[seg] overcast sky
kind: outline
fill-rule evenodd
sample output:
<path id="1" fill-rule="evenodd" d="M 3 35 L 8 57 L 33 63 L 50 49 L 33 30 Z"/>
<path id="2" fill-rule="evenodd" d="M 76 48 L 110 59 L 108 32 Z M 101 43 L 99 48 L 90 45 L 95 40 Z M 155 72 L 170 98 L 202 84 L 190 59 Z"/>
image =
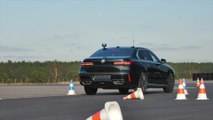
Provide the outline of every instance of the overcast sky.
<path id="1" fill-rule="evenodd" d="M 134 31 L 135 46 L 145 47 L 151 49 L 160 58 L 165 58 L 169 61 L 176 62 L 213 62 L 213 0 L 0 0 L 0 61 L 5 61 L 9 60 L 16 61 L 39 61 L 54 60 L 67 61 L 82 60 L 89 56 L 101 47 L 101 43 L 107 43 L 109 47 L 114 46 L 132 46 L 133 32 Z"/>

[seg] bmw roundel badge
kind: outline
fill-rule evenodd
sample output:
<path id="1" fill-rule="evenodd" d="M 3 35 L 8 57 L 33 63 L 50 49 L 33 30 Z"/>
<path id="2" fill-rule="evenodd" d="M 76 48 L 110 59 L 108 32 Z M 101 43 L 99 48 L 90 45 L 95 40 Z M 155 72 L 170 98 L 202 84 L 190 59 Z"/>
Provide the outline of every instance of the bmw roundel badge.
<path id="1" fill-rule="evenodd" d="M 105 59 L 103 59 L 102 58 L 101 63 L 105 63 Z"/>

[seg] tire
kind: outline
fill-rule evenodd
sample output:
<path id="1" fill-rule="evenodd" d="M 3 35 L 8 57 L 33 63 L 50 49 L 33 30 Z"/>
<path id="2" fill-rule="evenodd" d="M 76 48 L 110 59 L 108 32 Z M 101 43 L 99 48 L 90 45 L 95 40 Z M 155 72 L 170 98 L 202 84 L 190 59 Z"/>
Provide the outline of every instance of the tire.
<path id="1" fill-rule="evenodd" d="M 120 94 L 128 94 L 129 89 L 127 88 L 122 88 L 118 89 Z"/>
<path id="2" fill-rule="evenodd" d="M 171 73 L 170 73 L 167 79 L 167 84 L 168 82 L 167 87 L 163 88 L 164 92 L 167 93 L 172 93 L 174 89 L 175 81 L 174 75 Z"/>
<path id="3" fill-rule="evenodd" d="M 85 85 L 84 89 L 86 94 L 89 95 L 95 95 L 97 92 L 97 88 L 87 87 Z"/>
<path id="4" fill-rule="evenodd" d="M 146 73 L 142 72 L 139 78 L 138 84 L 138 88 L 141 88 L 144 93 L 145 93 L 147 88 L 148 78 Z"/>

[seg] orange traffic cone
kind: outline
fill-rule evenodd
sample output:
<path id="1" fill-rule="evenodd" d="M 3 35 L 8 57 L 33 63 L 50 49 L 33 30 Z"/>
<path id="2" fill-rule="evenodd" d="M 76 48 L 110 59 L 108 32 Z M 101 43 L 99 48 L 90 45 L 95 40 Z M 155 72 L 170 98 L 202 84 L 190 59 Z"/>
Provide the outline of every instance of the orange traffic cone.
<path id="1" fill-rule="evenodd" d="M 119 104 L 115 101 L 110 101 L 112 102 L 106 102 L 105 104 L 105 108 L 98 112 L 94 114 L 85 120 L 123 120 L 123 118 Z"/>
<path id="2" fill-rule="evenodd" d="M 138 89 L 134 92 L 128 95 L 123 98 L 124 100 L 131 99 L 138 99 L 138 98 L 142 100 L 143 98 L 144 100 L 144 97 L 143 92 L 141 88 L 136 88 Z"/>
<path id="3" fill-rule="evenodd" d="M 197 80 L 196 86 L 199 87 L 200 86 L 200 82 L 198 77 Z"/>
<path id="4" fill-rule="evenodd" d="M 175 100 L 186 100 L 186 96 L 184 90 L 183 83 L 182 85 L 182 80 L 180 78 L 178 89 L 177 95 Z"/>
<path id="5" fill-rule="evenodd" d="M 201 84 L 200 84 L 198 96 L 196 100 L 208 100 L 205 87 L 203 79 L 201 79 Z"/>

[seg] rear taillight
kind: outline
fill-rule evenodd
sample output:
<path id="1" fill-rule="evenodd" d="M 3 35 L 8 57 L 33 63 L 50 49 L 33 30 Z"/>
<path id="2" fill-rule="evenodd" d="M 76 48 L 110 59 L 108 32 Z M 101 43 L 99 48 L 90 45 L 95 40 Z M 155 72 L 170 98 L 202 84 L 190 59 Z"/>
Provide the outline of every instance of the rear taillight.
<path id="1" fill-rule="evenodd" d="M 131 82 L 131 77 L 129 73 L 128 76 L 128 81 Z"/>
<path id="2" fill-rule="evenodd" d="M 131 65 L 133 63 L 130 61 L 121 61 L 117 62 L 114 62 L 114 65 Z"/>
<path id="3" fill-rule="evenodd" d="M 81 66 L 90 66 L 94 65 L 93 62 L 83 62 L 82 61 Z"/>

